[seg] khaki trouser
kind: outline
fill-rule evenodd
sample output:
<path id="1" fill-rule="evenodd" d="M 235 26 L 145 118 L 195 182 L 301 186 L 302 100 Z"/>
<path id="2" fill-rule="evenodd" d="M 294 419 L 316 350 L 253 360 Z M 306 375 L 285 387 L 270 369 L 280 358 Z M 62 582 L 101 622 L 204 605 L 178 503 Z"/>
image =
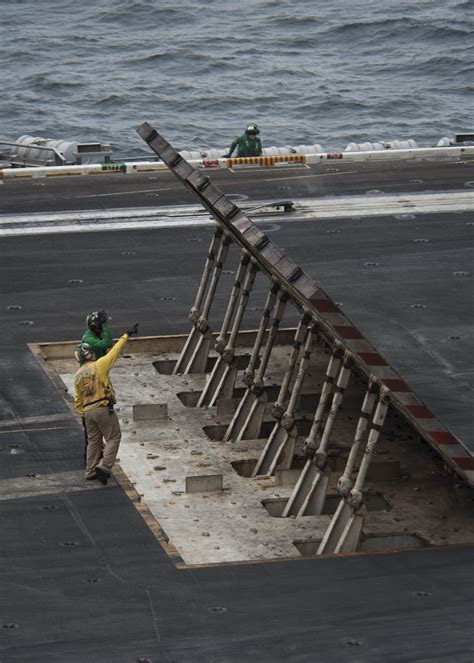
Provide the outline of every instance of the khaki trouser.
<path id="1" fill-rule="evenodd" d="M 116 458 L 121 438 L 121 430 L 116 412 L 110 413 L 108 407 L 96 407 L 85 412 L 85 418 L 88 440 L 85 476 L 89 477 L 94 475 L 96 467 L 99 467 L 105 471 L 110 473 Z M 105 446 L 103 446 L 103 437 L 105 441 Z"/>

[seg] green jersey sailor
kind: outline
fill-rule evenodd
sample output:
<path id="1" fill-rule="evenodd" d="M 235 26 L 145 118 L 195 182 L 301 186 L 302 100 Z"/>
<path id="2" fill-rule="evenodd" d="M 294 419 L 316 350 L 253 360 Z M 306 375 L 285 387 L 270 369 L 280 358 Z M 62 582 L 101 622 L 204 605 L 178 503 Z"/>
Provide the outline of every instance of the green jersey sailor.
<path id="1" fill-rule="evenodd" d="M 262 156 L 262 146 L 260 138 L 258 137 L 260 130 L 256 124 L 249 124 L 246 128 L 244 134 L 235 138 L 231 145 L 228 153 L 223 158 L 230 158 L 236 147 L 237 149 L 236 158 Z"/>
<path id="2" fill-rule="evenodd" d="M 81 342 L 89 345 L 97 358 L 103 357 L 113 345 L 113 338 L 108 325 L 108 317 L 105 311 L 101 310 L 96 312 L 89 313 L 86 318 L 87 328 L 82 337 Z M 79 345 L 76 349 L 76 357 L 79 361 Z"/>

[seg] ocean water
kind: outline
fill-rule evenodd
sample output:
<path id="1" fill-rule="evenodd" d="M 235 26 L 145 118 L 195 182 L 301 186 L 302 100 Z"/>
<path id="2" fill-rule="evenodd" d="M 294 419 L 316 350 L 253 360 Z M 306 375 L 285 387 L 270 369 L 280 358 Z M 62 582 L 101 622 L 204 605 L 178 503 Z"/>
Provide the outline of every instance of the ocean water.
<path id="1" fill-rule="evenodd" d="M 0 140 L 14 140 L 24 134 L 71 140 L 110 142 L 118 155 L 137 155 L 149 153 L 133 127 L 148 120 L 179 149 L 225 147 L 250 122 L 258 122 L 264 146 L 320 143 L 326 149 L 342 149 L 350 142 L 414 138 L 421 145 L 434 145 L 443 136 L 453 136 L 454 132 L 473 130 L 474 86 L 474 0 L 201 0 L 72 0 L 0 0 L 0 61 L 1 65 Z"/>

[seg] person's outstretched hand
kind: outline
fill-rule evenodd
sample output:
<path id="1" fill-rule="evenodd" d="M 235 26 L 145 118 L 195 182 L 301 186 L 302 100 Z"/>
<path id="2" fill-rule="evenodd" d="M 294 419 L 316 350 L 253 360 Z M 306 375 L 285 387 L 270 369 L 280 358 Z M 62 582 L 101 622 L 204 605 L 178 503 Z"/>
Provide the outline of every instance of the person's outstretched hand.
<path id="1" fill-rule="evenodd" d="M 127 336 L 137 335 L 138 333 L 138 329 L 139 323 L 136 323 L 133 327 L 127 330 L 126 333 L 129 335 Z"/>

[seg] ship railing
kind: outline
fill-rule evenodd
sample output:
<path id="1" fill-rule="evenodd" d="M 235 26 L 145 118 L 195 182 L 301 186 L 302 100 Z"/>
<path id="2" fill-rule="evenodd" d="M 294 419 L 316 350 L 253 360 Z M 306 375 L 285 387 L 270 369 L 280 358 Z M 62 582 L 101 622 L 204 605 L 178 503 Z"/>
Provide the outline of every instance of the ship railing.
<path id="1" fill-rule="evenodd" d="M 17 154 L 11 151 L 9 155 L 5 155 L 5 159 L 6 159 L 16 166 L 32 166 L 32 159 L 31 155 L 32 151 L 37 151 L 41 153 L 45 153 L 49 152 L 52 156 L 48 163 L 52 162 L 52 165 L 59 166 L 65 164 L 66 160 L 64 156 L 55 148 L 36 144 L 27 144 L 19 142 L 11 142 L 0 140 L 0 145 L 5 145 L 11 147 L 15 147 L 19 148 L 19 153 Z M 47 164 L 41 163 L 42 167 Z"/>

